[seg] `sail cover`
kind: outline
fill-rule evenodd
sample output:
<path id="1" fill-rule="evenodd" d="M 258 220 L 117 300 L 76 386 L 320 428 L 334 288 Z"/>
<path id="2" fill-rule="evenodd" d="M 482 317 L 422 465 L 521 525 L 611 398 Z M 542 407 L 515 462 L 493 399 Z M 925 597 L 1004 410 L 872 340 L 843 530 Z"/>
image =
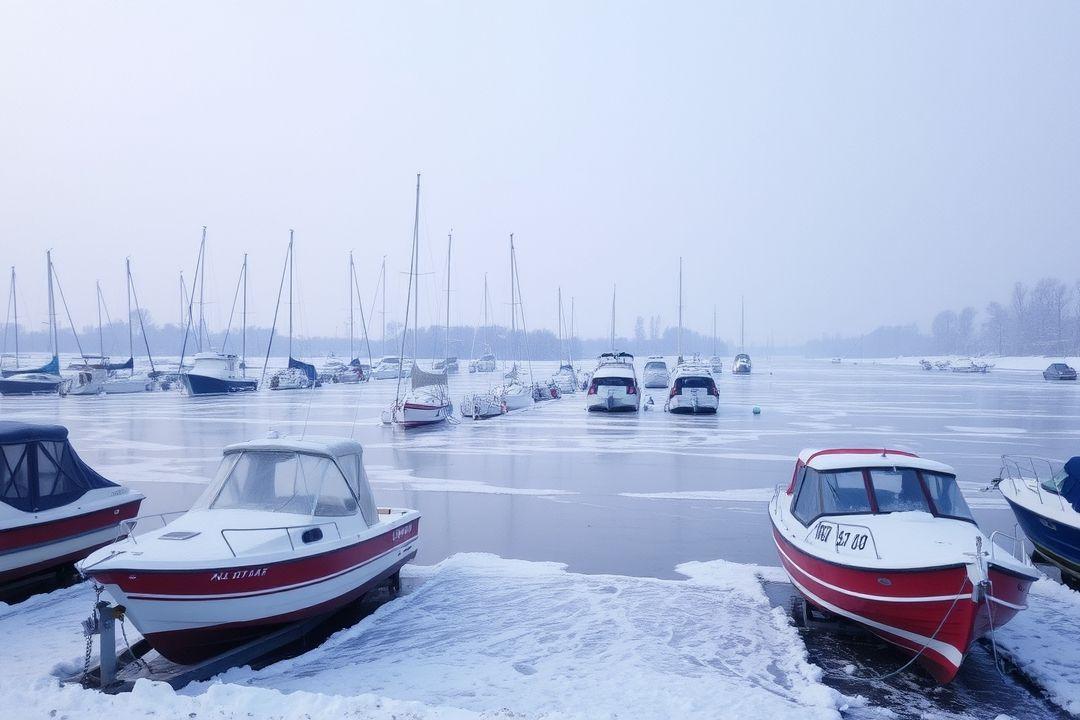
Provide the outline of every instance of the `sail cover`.
<path id="1" fill-rule="evenodd" d="M 297 369 L 303 372 L 307 377 L 310 382 L 314 383 L 316 378 L 316 370 L 314 365 L 300 361 L 290 357 L 288 365 L 289 369 Z"/>
<path id="2" fill-rule="evenodd" d="M 124 363 L 105 363 L 105 369 L 110 371 L 121 370 L 133 370 L 133 358 L 129 357 Z"/>
<path id="3" fill-rule="evenodd" d="M 421 370 L 414 361 L 410 374 L 411 380 L 411 387 L 415 389 L 423 387 L 436 386 L 445 386 L 448 384 L 446 372 L 429 372 Z"/>
<path id="4" fill-rule="evenodd" d="M 37 368 L 25 368 L 2 370 L 2 377 L 10 377 L 23 374 L 45 374 L 60 375 L 59 359 L 55 354 L 50 361 L 44 365 Z"/>
<path id="5" fill-rule="evenodd" d="M 66 505 L 76 500 L 91 489 L 117 486 L 89 467 L 80 459 L 67 440 L 68 432 L 64 426 L 34 424 L 10 421 L 0 421 L 0 501 L 23 512 L 38 512 Z"/>

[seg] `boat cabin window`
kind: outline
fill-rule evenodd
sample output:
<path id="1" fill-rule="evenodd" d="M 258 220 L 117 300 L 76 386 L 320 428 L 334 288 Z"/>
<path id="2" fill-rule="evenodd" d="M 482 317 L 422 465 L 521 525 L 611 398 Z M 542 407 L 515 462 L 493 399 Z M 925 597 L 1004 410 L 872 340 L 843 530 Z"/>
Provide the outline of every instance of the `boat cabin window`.
<path id="1" fill-rule="evenodd" d="M 686 376 L 676 379 L 675 384 L 675 390 L 679 391 L 685 388 L 715 389 L 715 384 L 711 377 L 693 376 Z"/>
<path id="2" fill-rule="evenodd" d="M 921 471 L 924 482 L 935 508 L 937 515 L 967 520 L 975 522 L 972 512 L 962 494 L 954 476 L 926 471 Z"/>
<path id="3" fill-rule="evenodd" d="M 337 457 L 338 464 L 343 472 L 348 483 L 358 501 L 360 510 L 369 527 L 378 521 L 377 510 L 360 453 Z"/>
<path id="4" fill-rule="evenodd" d="M 356 515 L 358 504 L 344 477 L 332 460 L 324 457 L 281 451 L 249 451 L 229 455 L 223 461 L 216 480 L 209 490 L 212 500 L 207 507 L 211 509 L 242 509 L 330 517 Z"/>
<path id="5" fill-rule="evenodd" d="M 651 361 L 646 363 L 645 370 L 667 370 L 666 363 L 663 361 Z"/>
<path id="6" fill-rule="evenodd" d="M 912 511 L 933 512 L 924 493 L 916 470 L 909 468 L 875 468 L 870 470 L 871 479 L 879 511 L 883 513 Z"/>
<path id="7" fill-rule="evenodd" d="M 602 387 L 608 386 L 613 387 L 633 387 L 633 379 L 621 377 L 608 377 L 593 378 L 593 386 Z"/>
<path id="8" fill-rule="evenodd" d="M 871 507 L 867 494 L 862 470 L 844 470 L 824 472 L 819 473 L 821 484 L 821 513 L 826 514 L 842 514 L 865 513 L 871 512 Z"/>
<path id="9" fill-rule="evenodd" d="M 22 444 L 1 445 L 2 453 L 0 460 L 0 499 L 9 504 L 22 509 L 22 501 L 28 504 L 31 500 L 31 491 L 29 481 L 28 462 L 25 451 L 26 445 Z"/>

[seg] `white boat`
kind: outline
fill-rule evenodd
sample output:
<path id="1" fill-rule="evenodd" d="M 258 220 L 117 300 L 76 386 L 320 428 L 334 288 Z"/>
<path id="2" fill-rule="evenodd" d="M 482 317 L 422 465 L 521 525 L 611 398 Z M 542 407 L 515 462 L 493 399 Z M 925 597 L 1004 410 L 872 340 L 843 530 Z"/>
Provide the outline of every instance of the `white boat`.
<path id="1" fill-rule="evenodd" d="M 600 354 L 598 364 L 592 376 L 586 396 L 586 406 L 589 411 L 626 412 L 636 412 L 640 410 L 641 396 L 633 363 L 635 358 L 630 354 L 625 352 Z"/>
<path id="2" fill-rule="evenodd" d="M 714 375 L 718 375 L 722 374 L 723 368 L 723 360 L 718 356 L 714 356 L 709 359 L 709 364 L 710 372 Z"/>
<path id="3" fill-rule="evenodd" d="M 105 393 L 105 383 L 108 373 L 104 368 L 85 365 L 73 377 L 65 379 L 60 391 L 63 396 L 95 396 Z"/>
<path id="4" fill-rule="evenodd" d="M 342 383 L 351 384 L 360 382 L 363 378 L 359 365 L 353 365 L 333 356 L 329 356 L 317 370 L 318 380 L 322 383 Z"/>
<path id="5" fill-rule="evenodd" d="M 518 366 L 514 363 L 506 375 L 507 382 L 494 391 L 505 406 L 508 412 L 531 407 L 535 402 L 533 386 L 524 382 L 520 377 Z"/>
<path id="6" fill-rule="evenodd" d="M 17 303 L 15 303 L 15 367 L 0 370 L 0 395 L 6 396 L 48 394 L 58 394 L 65 381 L 60 373 L 55 306 L 53 290 L 54 269 L 51 259 L 51 251 L 47 251 L 48 322 L 49 342 L 52 355 L 50 361 L 40 367 L 19 368 Z M 15 272 L 13 267 L 11 277 L 11 291 L 13 300 L 16 294 L 15 285 Z"/>
<path id="7" fill-rule="evenodd" d="M 645 388 L 666 388 L 670 381 L 670 374 L 665 359 L 661 356 L 652 356 L 647 359 L 643 370 L 642 381 Z"/>
<path id="8" fill-rule="evenodd" d="M 707 365 L 696 363 L 683 363 L 677 367 L 674 373 L 670 393 L 665 408 L 668 412 L 694 414 L 716 414 L 719 403 L 719 392 L 711 371 Z"/>
<path id="9" fill-rule="evenodd" d="M 244 377 L 238 367 L 238 359 L 236 355 L 230 355 L 214 352 L 203 352 L 195 355 L 193 365 L 190 370 L 179 374 L 187 395 L 194 396 L 228 394 L 255 391 L 259 382 L 253 378 L 249 379 Z"/>
<path id="10" fill-rule="evenodd" d="M 561 394 L 577 393 L 580 382 L 573 364 L 570 348 L 570 342 L 564 339 L 564 320 L 561 287 L 559 287 L 557 293 L 558 325 L 558 337 L 562 358 L 559 369 L 552 375 L 551 382 Z"/>
<path id="11" fill-rule="evenodd" d="M 67 429 L 61 426 L 0 421 L 0 572 L 0 584 L 10 583 L 79 560 L 98 548 L 116 540 L 121 530 L 119 523 L 136 515 L 143 499 L 142 495 L 110 482 L 84 463 L 69 442 Z"/>
<path id="12" fill-rule="evenodd" d="M 377 380 L 395 379 L 408 377 L 407 371 L 403 374 L 402 369 L 402 365 L 398 356 L 388 356 L 379 360 L 372 372 L 372 377 Z"/>
<path id="13" fill-rule="evenodd" d="M 461 416 L 475 420 L 484 419 L 498 416 L 507 413 L 507 408 L 502 396 L 497 392 L 480 392 L 467 395 L 462 399 L 460 410 Z"/>
<path id="14" fill-rule="evenodd" d="M 107 546 L 77 565 L 83 575 L 102 585 L 152 647 L 173 663 L 199 662 L 290 623 L 330 614 L 395 576 L 417 553 L 420 514 L 416 510 L 377 508 L 364 470 L 362 446 L 351 439 L 307 437 L 303 439 L 273 438 L 228 446 L 216 476 L 190 511 L 165 526 Z"/>
<path id="15" fill-rule="evenodd" d="M 269 379 L 268 388 L 273 391 L 302 390 L 321 386 L 315 366 L 293 357 L 293 322 L 294 286 L 293 279 L 295 262 L 294 243 L 294 232 L 291 228 L 285 263 L 288 274 L 288 362 L 286 368 L 277 371 Z M 271 327 L 270 338 L 264 363 L 263 376 L 266 376 L 266 363 L 270 357 L 276 322 L 277 310 L 281 302 L 281 287 L 279 293 L 275 310 L 275 323 Z"/>
<path id="16" fill-rule="evenodd" d="M 950 368 L 951 372 L 969 374 L 986 374 L 993 366 L 993 364 L 971 358 L 965 360 L 956 364 L 952 364 Z"/>
<path id="17" fill-rule="evenodd" d="M 752 363 L 749 355 L 745 353 L 740 353 L 735 356 L 732 365 L 732 374 L 740 375 L 745 374 L 750 374 L 752 370 Z"/>
<path id="18" fill-rule="evenodd" d="M 474 360 L 475 372 L 480 373 L 488 373 L 496 371 L 496 356 L 492 353 L 488 352 L 481 355 L 482 356 L 475 361 Z"/>

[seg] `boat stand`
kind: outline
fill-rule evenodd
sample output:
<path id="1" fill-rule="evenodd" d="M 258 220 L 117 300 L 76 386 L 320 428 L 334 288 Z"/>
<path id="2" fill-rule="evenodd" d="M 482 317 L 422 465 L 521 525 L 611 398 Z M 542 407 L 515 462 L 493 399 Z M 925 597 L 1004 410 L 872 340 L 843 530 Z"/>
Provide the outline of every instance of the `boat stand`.
<path id="1" fill-rule="evenodd" d="M 196 664 L 182 665 L 171 662 L 153 650 L 145 639 L 141 639 L 119 654 L 116 648 L 116 627 L 123 617 L 123 608 L 101 600 L 97 605 L 96 620 L 84 621 L 84 630 L 98 637 L 99 663 L 89 667 L 85 673 L 66 678 L 64 682 L 80 684 L 84 687 L 112 694 L 131 691 L 138 679 L 147 679 L 168 684 L 175 690 L 194 682 L 206 680 L 232 668 L 251 664 L 290 644 L 301 640 L 319 625 L 327 620 L 323 616 L 285 626 L 278 630 Z"/>
<path id="2" fill-rule="evenodd" d="M 288 646 L 303 642 L 313 635 L 325 640 L 325 626 L 333 623 L 338 614 L 322 615 L 284 626 L 275 631 L 196 664 L 182 665 L 171 662 L 152 649 L 148 641 L 141 638 L 119 654 L 116 648 L 117 624 L 123 622 L 125 607 L 98 600 L 93 617 L 83 621 L 83 631 L 87 638 L 86 671 L 66 678 L 64 682 L 112 694 L 130 691 L 138 680 L 145 679 L 166 683 L 176 690 L 194 682 L 207 680 L 232 668 L 248 665 L 255 667 L 265 665 L 266 660 L 281 659 L 274 654 Z M 353 603 L 374 603 L 367 614 L 383 603 L 398 596 L 401 590 L 400 572 L 396 571 L 381 578 L 378 585 Z M 90 652 L 94 636 L 98 637 L 99 663 L 91 667 Z M 127 639 L 121 625 L 121 636 Z"/>

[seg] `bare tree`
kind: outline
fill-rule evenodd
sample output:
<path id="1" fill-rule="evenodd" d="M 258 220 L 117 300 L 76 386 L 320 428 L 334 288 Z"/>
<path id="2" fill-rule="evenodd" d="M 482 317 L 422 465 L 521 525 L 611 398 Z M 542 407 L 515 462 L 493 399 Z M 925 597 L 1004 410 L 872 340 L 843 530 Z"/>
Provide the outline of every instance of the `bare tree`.
<path id="1" fill-rule="evenodd" d="M 986 318 L 983 325 L 983 343 L 984 347 L 994 348 L 997 355 L 1003 355 L 1005 351 L 1005 342 L 1009 327 L 1009 311 L 997 301 L 990 302 L 985 310 Z"/>
<path id="2" fill-rule="evenodd" d="M 1021 354 L 1026 351 L 1029 335 L 1027 324 L 1028 320 L 1028 292 L 1022 282 L 1016 282 L 1013 288 L 1011 306 L 1015 328 L 1013 335 L 1013 351 Z"/>

